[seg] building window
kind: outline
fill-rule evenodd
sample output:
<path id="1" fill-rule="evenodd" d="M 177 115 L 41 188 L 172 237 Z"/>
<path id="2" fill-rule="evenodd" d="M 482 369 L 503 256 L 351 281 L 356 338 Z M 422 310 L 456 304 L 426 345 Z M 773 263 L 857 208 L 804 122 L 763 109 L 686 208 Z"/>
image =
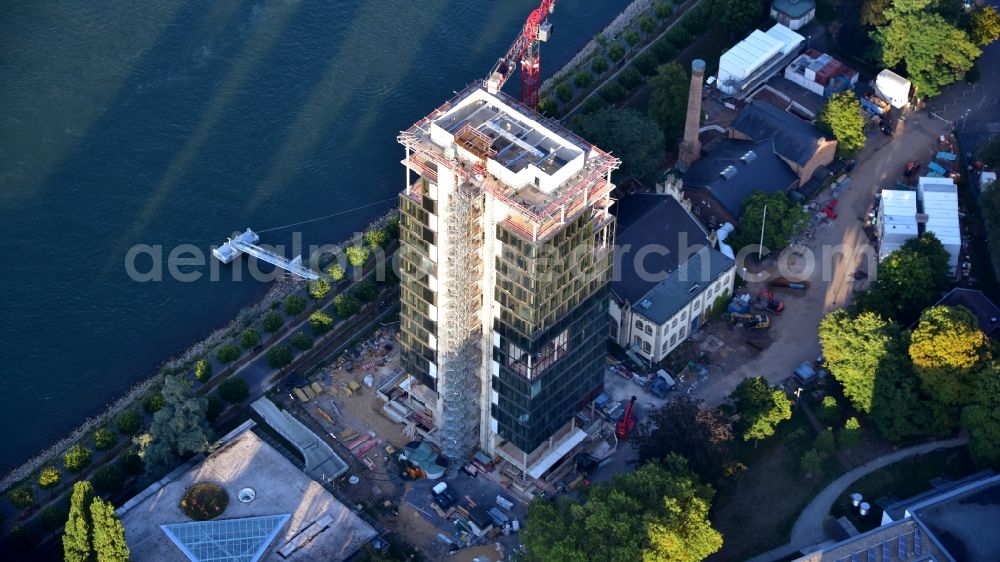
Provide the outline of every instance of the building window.
<path id="1" fill-rule="evenodd" d="M 641 339 L 637 334 L 635 337 L 634 335 L 633 345 L 637 345 L 636 346 L 640 345 L 641 341 Z"/>
<path id="2" fill-rule="evenodd" d="M 648 335 L 652 335 L 653 333 L 652 327 L 650 325 L 646 325 L 644 329 L 644 330 Z"/>
<path id="3" fill-rule="evenodd" d="M 609 325 L 609 334 L 611 338 L 617 340 L 618 334 L 618 327 L 617 323 L 613 322 L 612 321 Z"/>
<path id="4" fill-rule="evenodd" d="M 635 326 L 636 328 L 641 330 L 643 326 L 643 325 L 642 321 L 637 319 L 635 322 Z"/>
<path id="5" fill-rule="evenodd" d="M 686 333 L 686 326 L 682 326 L 679 332 L 679 338 L 683 339 L 685 337 Z"/>
<path id="6" fill-rule="evenodd" d="M 678 320 L 676 317 L 672 320 L 671 327 L 673 328 L 677 326 Z"/>
<path id="7" fill-rule="evenodd" d="M 682 321 L 686 320 L 687 316 L 687 315 L 686 311 L 681 313 L 680 320 Z"/>
<path id="8" fill-rule="evenodd" d="M 675 333 L 671 335 L 670 340 L 670 345 L 672 345 L 676 342 L 677 334 Z"/>
<path id="9" fill-rule="evenodd" d="M 651 346 L 649 342 L 643 341 L 642 344 L 642 350 L 648 354 L 651 350 Z"/>

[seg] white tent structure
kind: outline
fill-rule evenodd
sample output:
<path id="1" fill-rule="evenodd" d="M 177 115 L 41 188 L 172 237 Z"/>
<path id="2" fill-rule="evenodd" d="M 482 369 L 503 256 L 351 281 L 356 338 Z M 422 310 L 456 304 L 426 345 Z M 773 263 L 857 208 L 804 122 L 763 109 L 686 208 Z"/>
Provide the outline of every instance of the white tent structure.
<path id="1" fill-rule="evenodd" d="M 917 193 L 913 191 L 899 190 L 883 190 L 881 194 L 878 225 L 879 257 L 880 261 L 894 251 L 899 249 L 906 241 L 919 235 L 917 221 Z"/>
<path id="2" fill-rule="evenodd" d="M 724 94 L 737 96 L 748 93 L 751 87 L 766 80 L 781 68 L 792 55 L 797 54 L 806 38 L 781 24 L 777 24 L 766 32 L 755 30 L 746 38 L 723 54 L 720 59 L 718 77 L 718 87 Z"/>
<path id="3" fill-rule="evenodd" d="M 923 211 L 927 218 L 924 231 L 933 233 L 941 242 L 950 255 L 949 266 L 954 272 L 958 265 L 962 246 L 957 187 L 951 178 L 920 177 L 918 185 L 918 195 L 923 205 Z"/>
<path id="4" fill-rule="evenodd" d="M 903 77 L 888 69 L 883 69 L 877 76 L 875 82 L 875 89 L 880 96 L 896 108 L 904 108 L 908 103 L 911 85 L 910 81 Z"/>

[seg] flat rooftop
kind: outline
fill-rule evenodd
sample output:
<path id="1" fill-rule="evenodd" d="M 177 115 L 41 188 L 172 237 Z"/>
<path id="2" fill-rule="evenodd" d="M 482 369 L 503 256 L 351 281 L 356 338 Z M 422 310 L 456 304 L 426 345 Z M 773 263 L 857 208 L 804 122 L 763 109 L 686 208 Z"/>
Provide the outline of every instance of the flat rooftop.
<path id="1" fill-rule="evenodd" d="M 343 561 L 377 535 L 376 531 L 319 484 L 307 476 L 280 453 L 249 430 L 245 430 L 197 465 L 171 481 L 155 484 L 119 510 L 133 561 L 154 560 L 158 562 L 184 562 L 190 559 L 160 526 L 170 526 L 176 536 L 202 549 L 206 549 L 206 543 L 219 542 L 221 549 L 208 544 L 216 552 L 226 551 L 225 536 L 230 536 L 233 530 L 248 529 L 247 518 L 273 517 L 258 520 L 257 528 L 272 525 L 277 531 L 259 559 L 301 561 L 320 560 Z M 229 503 L 224 513 L 215 519 L 188 528 L 182 533 L 176 527 L 193 522 L 180 510 L 180 502 L 186 490 L 196 483 L 208 481 L 220 485 L 228 492 Z M 304 534 L 310 535 L 321 527 L 326 527 L 285 557 L 278 554 L 279 550 L 315 523 L 319 523 Z M 237 494 L 245 488 L 253 489 L 255 496 L 248 504 L 241 502 Z M 212 556 L 213 560 L 254 560 L 233 554 L 229 556 Z M 258 533 L 246 541 L 262 541 L 267 533 Z M 219 523 L 220 530 L 211 531 L 212 523 Z"/>
<path id="2" fill-rule="evenodd" d="M 1000 476 L 990 477 L 911 508 L 912 516 L 926 526 L 955 560 L 969 562 L 995 562 L 1000 551 L 1000 527 L 996 526 L 1000 518 Z"/>
<path id="3" fill-rule="evenodd" d="M 490 94 L 479 84 L 474 84 L 402 133 L 399 141 L 410 150 L 404 164 L 435 183 L 440 169 L 453 170 L 461 179 L 486 190 L 506 202 L 527 221 L 540 223 L 557 216 L 567 218 L 597 200 L 589 197 L 610 190 L 610 172 L 620 165 L 620 160 L 592 145 L 557 122 L 543 117 L 503 93 Z"/>

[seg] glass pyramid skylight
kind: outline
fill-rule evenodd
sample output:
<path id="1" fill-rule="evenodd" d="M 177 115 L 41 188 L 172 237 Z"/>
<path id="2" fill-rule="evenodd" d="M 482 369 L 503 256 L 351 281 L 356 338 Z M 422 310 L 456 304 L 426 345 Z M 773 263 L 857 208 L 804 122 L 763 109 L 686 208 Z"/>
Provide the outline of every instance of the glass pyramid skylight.
<path id="1" fill-rule="evenodd" d="M 281 514 L 231 519 L 192 522 L 161 525 L 160 527 L 181 551 L 193 562 L 257 562 L 291 516 L 288 514 Z"/>

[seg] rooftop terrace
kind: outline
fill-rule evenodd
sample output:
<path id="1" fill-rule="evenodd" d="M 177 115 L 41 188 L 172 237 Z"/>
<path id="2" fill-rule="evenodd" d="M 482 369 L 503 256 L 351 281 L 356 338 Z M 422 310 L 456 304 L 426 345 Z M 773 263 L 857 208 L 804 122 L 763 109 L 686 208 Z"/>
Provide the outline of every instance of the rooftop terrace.
<path id="1" fill-rule="evenodd" d="M 555 121 L 546 119 L 504 94 L 490 94 L 478 85 L 472 85 L 402 133 L 398 139 L 408 149 L 403 164 L 432 182 L 439 182 L 438 174 L 450 170 L 463 182 L 488 192 L 511 207 L 512 215 L 508 221 L 516 232 L 537 241 L 551 233 L 553 224 L 562 224 L 583 210 L 607 198 L 612 186 L 609 173 L 620 165 L 620 160 L 590 144 Z M 408 187 L 407 194 L 419 198 Z"/>

